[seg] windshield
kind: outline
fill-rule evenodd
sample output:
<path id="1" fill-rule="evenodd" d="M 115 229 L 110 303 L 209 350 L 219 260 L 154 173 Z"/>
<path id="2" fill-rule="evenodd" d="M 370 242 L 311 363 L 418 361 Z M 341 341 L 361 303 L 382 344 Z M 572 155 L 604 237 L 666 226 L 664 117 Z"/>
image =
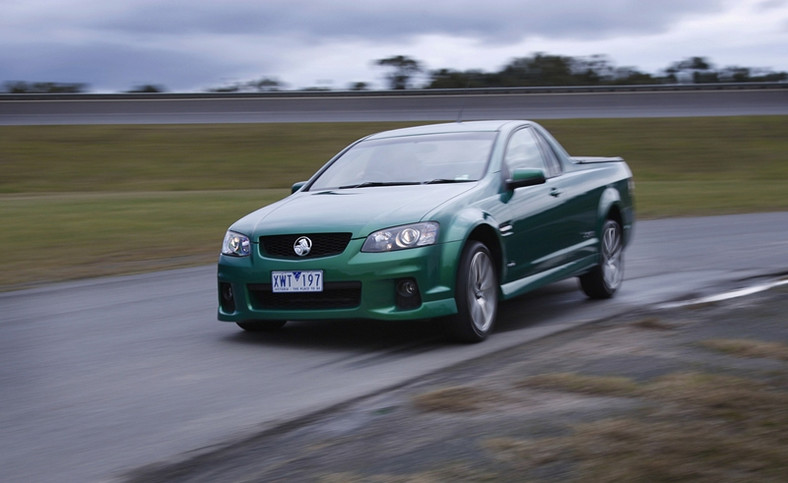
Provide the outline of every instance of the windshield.
<path id="1" fill-rule="evenodd" d="M 315 190 L 395 185 L 464 182 L 477 181 L 483 176 L 496 134 L 492 132 L 456 133 L 421 135 L 379 140 L 362 141 L 351 148 L 329 166 L 313 183 L 309 190 Z"/>

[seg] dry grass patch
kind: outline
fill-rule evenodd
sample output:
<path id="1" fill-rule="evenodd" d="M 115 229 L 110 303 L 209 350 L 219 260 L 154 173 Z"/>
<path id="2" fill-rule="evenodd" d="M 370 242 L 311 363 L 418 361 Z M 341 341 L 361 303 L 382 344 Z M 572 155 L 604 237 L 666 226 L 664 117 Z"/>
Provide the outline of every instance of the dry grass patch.
<path id="1" fill-rule="evenodd" d="M 498 461 L 510 465 L 516 469 L 522 470 L 529 469 L 563 460 L 569 456 L 568 452 L 572 451 L 567 437 L 557 437 L 534 440 L 525 440 L 508 437 L 490 438 L 482 441 L 482 447 Z"/>
<path id="2" fill-rule="evenodd" d="M 455 386 L 442 388 L 415 396 L 413 400 L 416 407 L 424 411 L 452 412 L 450 413 L 476 411 L 492 405 L 500 404 L 504 399 L 502 395 L 494 391 L 468 386 Z"/>
<path id="3" fill-rule="evenodd" d="M 567 472 L 579 479 L 599 482 L 616 481 L 783 481 L 788 467 L 788 392 L 753 380 L 723 375 L 700 373 L 675 373 L 641 386 L 620 378 L 594 378 L 572 374 L 554 374 L 525 379 L 523 385 L 585 393 L 623 393 L 636 394 L 656 403 L 639 418 L 629 417 L 612 418 L 572 426 L 573 435 L 530 440 L 505 437 L 489 438 L 480 443 L 482 448 L 503 465 L 502 472 L 532 472 L 545 465 L 564 465 Z"/>
<path id="4" fill-rule="evenodd" d="M 755 340 L 741 339 L 713 339 L 701 342 L 701 346 L 714 350 L 737 356 L 755 358 L 768 358 L 788 361 L 788 345 L 783 343 L 768 342 Z"/>
<path id="5" fill-rule="evenodd" d="M 675 329 L 675 324 L 668 323 L 664 321 L 657 317 L 647 317 L 633 323 L 632 325 L 638 328 L 652 330 L 671 330 Z"/>
<path id="6" fill-rule="evenodd" d="M 532 376 L 517 382 L 516 386 L 520 388 L 534 388 L 575 392 L 595 395 L 610 396 L 634 396 L 639 393 L 639 385 L 631 379 L 625 377 L 611 376 L 591 376 L 572 373 L 552 373 Z"/>
<path id="7" fill-rule="evenodd" d="M 459 462 L 441 468 L 408 474 L 362 474 L 351 472 L 345 472 L 322 475 L 317 477 L 316 481 L 323 483 L 441 483 L 451 481 L 499 481 L 496 474 L 489 474 L 482 471 L 470 464 Z"/>
<path id="8" fill-rule="evenodd" d="M 749 480 L 778 481 L 788 468 L 788 453 L 783 438 L 776 431 L 766 434 L 760 431 L 737 430 L 714 420 L 686 420 L 676 417 L 668 417 L 655 421 L 645 421 L 626 418 L 602 421 L 579 426 L 575 435 L 565 441 L 579 462 L 578 473 L 595 481 L 745 481 Z"/>
<path id="9" fill-rule="evenodd" d="M 776 390 L 764 383 L 748 379 L 724 375 L 689 372 L 671 374 L 660 378 L 646 386 L 644 394 L 649 397 L 672 403 L 684 409 L 699 412 L 701 416 L 720 418 L 737 421 L 756 422 L 770 426 L 779 426 L 788 429 L 788 391 Z"/>

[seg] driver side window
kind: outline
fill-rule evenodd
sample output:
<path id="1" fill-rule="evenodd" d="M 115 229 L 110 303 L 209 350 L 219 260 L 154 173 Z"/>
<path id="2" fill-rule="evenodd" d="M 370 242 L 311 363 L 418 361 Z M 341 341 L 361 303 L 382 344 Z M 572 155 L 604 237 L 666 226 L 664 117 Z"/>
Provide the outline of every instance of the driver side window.
<path id="1" fill-rule="evenodd" d="M 546 177 L 549 173 L 546 166 L 537 140 L 530 129 L 526 128 L 515 132 L 511 137 L 507 146 L 504 161 L 509 173 L 518 168 L 532 168 L 544 170 Z"/>

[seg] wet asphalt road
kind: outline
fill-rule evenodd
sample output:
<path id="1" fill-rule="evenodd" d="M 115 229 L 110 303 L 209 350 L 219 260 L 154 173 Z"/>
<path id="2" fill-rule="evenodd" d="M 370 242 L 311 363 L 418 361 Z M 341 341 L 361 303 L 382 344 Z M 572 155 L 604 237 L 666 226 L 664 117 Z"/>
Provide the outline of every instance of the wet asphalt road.
<path id="1" fill-rule="evenodd" d="M 258 432 L 277 424 L 341 402 L 402 384 L 431 371 L 589 321 L 614 316 L 666 301 L 699 296 L 748 285 L 759 277 L 774 277 L 788 273 L 788 213 L 765 214 L 638 222 L 634 242 L 627 254 L 627 279 L 617 298 L 602 302 L 587 301 L 572 280 L 558 283 L 502 305 L 498 329 L 485 343 L 467 346 L 445 344 L 437 324 L 425 322 L 390 323 L 358 322 L 291 323 L 278 334 L 245 334 L 232 325 L 215 321 L 215 270 L 214 266 L 62 284 L 0 295 L 0 481 L 105 481 L 141 465 L 183 457 L 188 452 Z"/>

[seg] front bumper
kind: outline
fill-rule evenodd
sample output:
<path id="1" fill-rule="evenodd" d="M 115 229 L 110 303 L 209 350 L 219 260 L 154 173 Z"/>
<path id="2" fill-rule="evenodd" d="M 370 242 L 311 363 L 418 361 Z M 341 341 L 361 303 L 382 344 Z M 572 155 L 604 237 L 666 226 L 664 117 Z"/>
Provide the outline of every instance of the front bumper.
<path id="1" fill-rule="evenodd" d="M 219 320 L 234 322 L 253 320 L 313 320 L 347 318 L 398 320 L 438 317 L 455 313 L 454 286 L 461 242 L 453 242 L 386 253 L 360 253 L 364 239 L 351 241 L 343 253 L 335 256 L 306 259 L 277 259 L 262 256 L 256 245 L 251 256 L 242 258 L 221 255 L 218 266 Z M 271 294 L 271 271 L 288 271 L 307 270 L 323 270 L 324 292 L 315 294 L 307 293 L 288 295 Z M 413 280 L 418 288 L 419 303 L 416 307 L 404 304 L 397 297 L 397 284 L 403 280 Z"/>

